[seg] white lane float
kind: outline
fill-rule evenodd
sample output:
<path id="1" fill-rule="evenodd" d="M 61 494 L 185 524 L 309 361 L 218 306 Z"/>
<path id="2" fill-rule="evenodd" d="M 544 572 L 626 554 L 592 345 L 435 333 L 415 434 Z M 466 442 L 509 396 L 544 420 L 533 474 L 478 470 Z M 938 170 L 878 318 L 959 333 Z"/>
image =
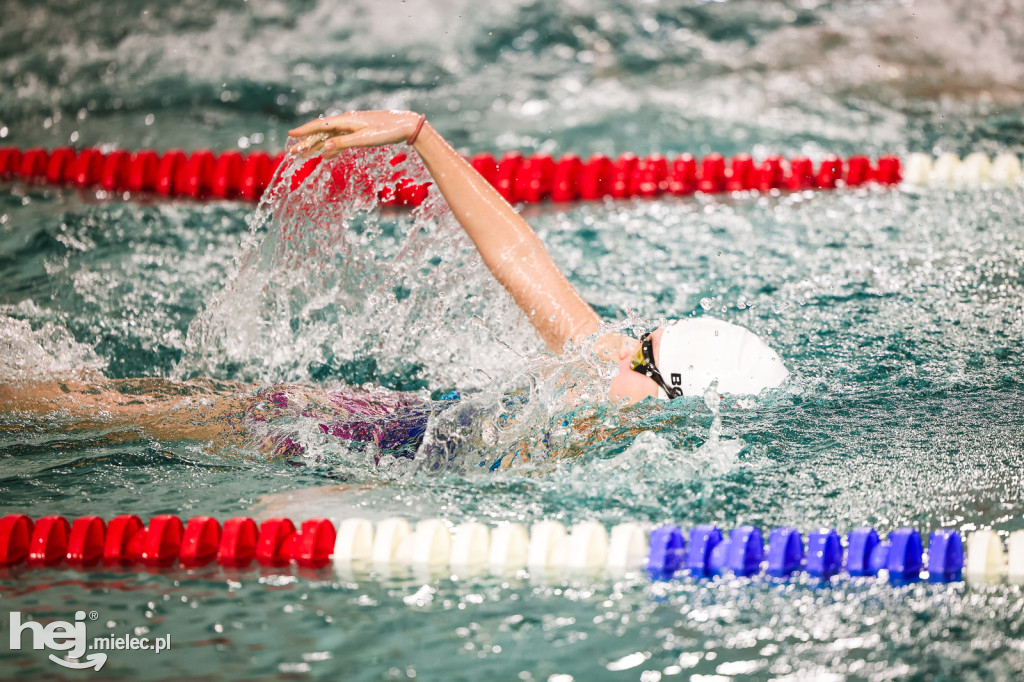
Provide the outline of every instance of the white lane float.
<path id="1" fill-rule="evenodd" d="M 504 572 L 514 572 L 527 566 L 530 546 L 530 538 L 528 532 L 521 524 L 513 523 L 497 525 L 492 531 L 489 556 L 489 564 L 492 571 L 497 573 Z"/>
<path id="2" fill-rule="evenodd" d="M 997 155 L 994 159 L 981 152 L 973 152 L 961 160 L 956 154 L 946 153 L 940 155 L 936 158 L 924 153 L 915 153 L 908 155 L 903 172 L 903 182 L 908 185 L 960 188 L 1001 187 L 1011 187 L 1020 185 L 1022 180 L 1022 167 L 1020 159 L 1014 154 L 1004 153 Z"/>
<path id="3" fill-rule="evenodd" d="M 578 570 L 594 569 L 599 567 L 603 568 L 607 564 L 608 552 L 608 533 L 603 525 L 594 521 L 585 521 L 574 526 L 567 540 L 567 548 L 565 558 L 565 566 L 571 569 Z"/>
<path id="4" fill-rule="evenodd" d="M 457 525 L 452 535 L 451 545 L 450 564 L 453 571 L 479 570 L 487 564 L 490 552 L 490 529 L 483 524 L 474 522 Z"/>
<path id="5" fill-rule="evenodd" d="M 1019 583 L 1024 583 L 1024 530 L 1012 532 L 1008 539 L 1007 570 L 1007 577 L 1010 582 Z"/>
<path id="6" fill-rule="evenodd" d="M 563 566 L 565 561 L 565 546 L 567 538 L 567 533 L 564 525 L 559 522 L 548 520 L 534 524 L 531 529 L 527 557 L 527 565 L 530 570 L 544 570 L 551 568 Z"/>
<path id="7" fill-rule="evenodd" d="M 333 556 L 333 562 L 338 563 L 350 563 L 358 561 L 368 561 L 372 559 L 374 543 L 373 526 L 369 520 L 361 518 L 349 518 L 342 520 L 338 527 Z"/>
<path id="8" fill-rule="evenodd" d="M 378 523 L 373 541 L 373 547 L 371 555 L 371 559 L 375 567 L 388 566 L 399 558 L 399 549 L 403 541 L 411 535 L 411 529 L 408 521 L 402 518 L 389 518 Z"/>
<path id="9" fill-rule="evenodd" d="M 439 568 L 448 566 L 452 548 L 451 534 L 445 521 L 441 519 L 426 519 L 418 523 L 412 536 L 409 561 L 413 566 L 422 567 Z"/>
<path id="10" fill-rule="evenodd" d="M 1004 557 L 1002 545 L 999 536 L 992 530 L 981 530 L 968 535 L 964 572 L 971 580 L 984 580 L 997 579 L 1001 576 L 1004 565 Z"/>
<path id="11" fill-rule="evenodd" d="M 646 563 L 649 553 L 649 535 L 647 530 L 641 525 L 637 523 L 623 523 L 614 526 L 609 536 L 608 559 L 608 567 L 610 571 L 617 573 L 642 568 Z"/>

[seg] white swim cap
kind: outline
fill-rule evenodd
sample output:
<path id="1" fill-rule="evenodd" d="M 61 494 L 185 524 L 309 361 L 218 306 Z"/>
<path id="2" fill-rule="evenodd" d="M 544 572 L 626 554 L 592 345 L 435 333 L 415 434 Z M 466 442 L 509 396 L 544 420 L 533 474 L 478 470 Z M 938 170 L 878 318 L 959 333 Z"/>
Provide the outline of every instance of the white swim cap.
<path id="1" fill-rule="evenodd" d="M 708 317 L 682 319 L 665 327 L 660 342 L 657 366 L 666 384 L 681 387 L 684 396 L 701 396 L 710 385 L 717 381 L 717 390 L 724 394 L 757 394 L 766 388 L 776 388 L 789 374 L 779 355 L 750 330 L 728 322 Z M 668 399 L 666 392 L 659 386 L 659 398 Z"/>

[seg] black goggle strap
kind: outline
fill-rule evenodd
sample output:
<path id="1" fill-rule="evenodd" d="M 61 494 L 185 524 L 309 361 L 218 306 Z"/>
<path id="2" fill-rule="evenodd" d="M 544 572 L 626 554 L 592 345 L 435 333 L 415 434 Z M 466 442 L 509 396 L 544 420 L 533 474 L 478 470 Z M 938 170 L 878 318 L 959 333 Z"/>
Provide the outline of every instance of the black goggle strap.
<path id="1" fill-rule="evenodd" d="M 660 372 L 654 364 L 653 353 L 653 343 L 650 337 L 650 333 L 646 333 L 641 338 L 641 360 L 635 356 L 631 365 L 633 370 L 643 374 L 654 380 L 670 399 L 681 397 L 683 394 L 682 388 L 678 386 L 669 386 L 664 380 Z"/>

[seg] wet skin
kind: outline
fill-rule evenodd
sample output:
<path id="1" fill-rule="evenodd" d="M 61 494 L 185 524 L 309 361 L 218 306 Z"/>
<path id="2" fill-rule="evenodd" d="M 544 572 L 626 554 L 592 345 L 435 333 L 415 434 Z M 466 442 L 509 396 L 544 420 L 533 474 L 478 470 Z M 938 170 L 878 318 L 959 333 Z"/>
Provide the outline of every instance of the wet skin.
<path id="1" fill-rule="evenodd" d="M 617 336 L 619 343 L 611 359 L 617 361 L 618 372 L 613 378 L 609 387 L 608 398 L 614 402 L 625 401 L 627 405 L 639 402 L 649 397 L 658 397 L 658 385 L 653 379 L 633 370 L 631 366 L 631 358 L 641 344 L 639 339 L 621 336 Z M 663 328 L 659 328 L 652 333 L 653 350 L 656 365 L 660 356 L 660 343 L 663 333 Z"/>

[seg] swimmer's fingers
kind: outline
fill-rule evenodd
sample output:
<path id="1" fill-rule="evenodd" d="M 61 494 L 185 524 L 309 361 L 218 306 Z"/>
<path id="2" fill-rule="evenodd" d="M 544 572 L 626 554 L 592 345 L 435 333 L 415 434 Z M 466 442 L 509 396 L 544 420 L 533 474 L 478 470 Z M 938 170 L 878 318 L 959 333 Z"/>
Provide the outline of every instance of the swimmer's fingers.
<path id="1" fill-rule="evenodd" d="M 291 137 L 286 146 L 286 153 L 307 157 L 315 155 L 319 153 L 325 141 L 331 138 L 331 134 L 320 131 L 303 137 Z"/>
<path id="2" fill-rule="evenodd" d="M 286 152 L 305 157 L 310 157 L 321 153 L 327 141 L 340 135 L 348 135 L 367 127 L 366 123 L 347 115 L 343 115 L 312 121 L 289 132 L 289 141 L 286 147 Z"/>
<path id="3" fill-rule="evenodd" d="M 400 136 L 396 139 L 390 131 L 382 131 L 368 128 L 354 132 L 333 137 L 323 142 L 321 154 L 326 159 L 332 158 L 345 149 L 356 147 L 373 147 L 391 144 L 406 139 Z"/>
<path id="4" fill-rule="evenodd" d="M 343 149 L 357 147 L 384 146 L 407 140 L 417 127 L 421 116 L 412 112 L 398 111 L 361 111 L 313 120 L 288 132 L 289 136 L 297 141 L 289 146 L 289 151 L 305 156 L 311 156 L 320 153 L 326 158 L 330 158 Z"/>
<path id="5" fill-rule="evenodd" d="M 289 131 L 289 137 L 299 138 L 325 132 L 342 133 L 353 132 L 368 125 L 359 119 L 357 111 L 346 114 L 315 119 Z"/>

